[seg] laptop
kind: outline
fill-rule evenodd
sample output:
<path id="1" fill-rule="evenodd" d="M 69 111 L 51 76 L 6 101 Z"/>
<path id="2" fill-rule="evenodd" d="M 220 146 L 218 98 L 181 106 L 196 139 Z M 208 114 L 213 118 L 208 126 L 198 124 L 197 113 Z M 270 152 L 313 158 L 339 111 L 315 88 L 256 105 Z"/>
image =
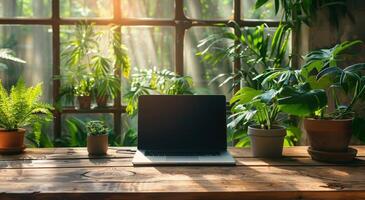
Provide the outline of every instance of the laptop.
<path id="1" fill-rule="evenodd" d="M 225 96 L 221 95 L 149 95 L 139 97 L 138 126 L 138 149 L 132 161 L 133 165 L 235 165 L 235 161 L 227 151 L 226 126 L 226 101 Z"/>

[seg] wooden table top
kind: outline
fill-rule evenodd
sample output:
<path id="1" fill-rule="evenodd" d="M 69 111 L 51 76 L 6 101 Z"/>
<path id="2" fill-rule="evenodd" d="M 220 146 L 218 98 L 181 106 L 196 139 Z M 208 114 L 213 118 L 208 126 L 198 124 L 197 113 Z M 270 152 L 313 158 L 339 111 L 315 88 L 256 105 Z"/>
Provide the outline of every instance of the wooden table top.
<path id="1" fill-rule="evenodd" d="M 237 166 L 228 167 L 208 166 L 170 166 L 148 167 L 133 167 L 131 161 L 136 148 L 110 148 L 106 157 L 89 157 L 85 148 L 26 149 L 26 154 L 11 156 L 0 156 L 0 199 L 79 199 L 164 199 L 168 200 L 185 199 L 302 199 L 365 199 L 365 147 L 355 146 L 358 151 L 358 160 L 351 164 L 339 165 L 318 162 L 311 160 L 306 151 L 307 147 L 284 148 L 284 157 L 280 159 L 269 159 L 253 158 L 249 149 L 243 149 L 231 148 L 230 151 L 237 161 Z"/>

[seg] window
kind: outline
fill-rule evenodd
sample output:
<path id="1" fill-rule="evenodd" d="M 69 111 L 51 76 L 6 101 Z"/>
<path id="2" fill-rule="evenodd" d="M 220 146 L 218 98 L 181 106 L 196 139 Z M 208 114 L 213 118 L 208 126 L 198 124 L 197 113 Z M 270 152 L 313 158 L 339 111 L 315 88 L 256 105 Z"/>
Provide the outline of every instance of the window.
<path id="1" fill-rule="evenodd" d="M 54 103 L 60 91 L 60 81 L 52 78 L 60 74 L 62 66 L 60 56 L 63 40 L 67 39 L 67 31 L 81 20 L 87 19 L 89 23 L 93 23 L 101 29 L 108 24 L 118 25 L 122 35 L 122 41 L 128 48 L 133 67 L 144 68 L 158 67 L 171 70 L 177 73 L 192 76 L 195 83 L 200 93 L 219 94 L 230 95 L 227 88 L 219 88 L 215 85 L 208 86 L 209 80 L 220 73 L 229 72 L 240 65 L 239 60 L 234 63 L 225 62 L 215 67 L 204 64 L 195 55 L 198 50 L 196 46 L 198 41 L 204 37 L 222 29 L 216 26 L 217 23 L 227 23 L 230 19 L 234 19 L 242 26 L 252 27 L 266 22 L 272 28 L 279 24 L 268 3 L 267 10 L 254 11 L 253 6 L 255 1 L 251 0 L 102 0 L 0 0 L 0 47 L 12 49 L 20 57 L 28 61 L 26 65 L 8 63 L 8 69 L 0 72 L 1 79 L 8 87 L 16 81 L 18 77 L 23 76 L 30 85 L 39 82 L 44 82 L 43 99 Z M 120 97 L 115 99 L 114 104 L 108 108 L 85 110 L 81 111 L 76 109 L 65 108 L 55 113 L 53 128 L 55 137 L 60 137 L 66 119 L 73 116 L 103 115 L 113 125 L 115 133 L 121 134 L 123 124 L 131 124 L 129 119 L 125 119 L 123 104 Z M 122 80 L 122 94 L 125 90 L 126 80 Z"/>

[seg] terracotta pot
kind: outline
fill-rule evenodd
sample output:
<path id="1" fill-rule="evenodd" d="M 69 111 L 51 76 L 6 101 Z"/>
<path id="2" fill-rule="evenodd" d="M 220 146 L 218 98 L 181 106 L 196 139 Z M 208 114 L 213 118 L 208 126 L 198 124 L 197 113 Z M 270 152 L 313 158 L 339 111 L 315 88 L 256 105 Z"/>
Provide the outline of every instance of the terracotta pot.
<path id="1" fill-rule="evenodd" d="M 90 109 L 91 107 L 91 100 L 92 102 L 91 96 L 79 96 L 77 97 L 79 104 L 79 108 L 82 109 Z"/>
<path id="2" fill-rule="evenodd" d="M 308 119 L 304 119 L 304 127 L 306 131 L 309 141 L 310 145 L 313 150 L 331 152 L 344 152 L 348 150 L 348 148 L 352 133 L 352 123 L 353 119 L 335 120 L 327 120 L 307 118 Z"/>
<path id="3" fill-rule="evenodd" d="M 96 97 L 96 102 L 98 107 L 107 107 L 108 97 L 106 96 L 102 96 L 100 97 Z"/>
<path id="4" fill-rule="evenodd" d="M 6 154 L 11 153 L 15 154 L 17 153 L 21 153 L 24 149 L 25 148 L 24 141 L 25 129 L 18 128 L 20 129 L 17 130 L 9 131 L 2 129 L 0 129 L 0 147 L 1 151 L 0 153 L 4 153 Z"/>
<path id="5" fill-rule="evenodd" d="M 106 155 L 108 148 L 108 135 L 99 135 L 95 136 L 88 136 L 87 139 L 87 149 L 90 155 Z"/>
<path id="6" fill-rule="evenodd" d="M 250 136 L 252 153 L 254 157 L 268 157 L 270 158 L 281 157 L 282 155 L 284 138 L 286 134 L 286 131 L 284 127 L 277 126 L 272 129 L 262 129 L 256 126 L 249 126 L 248 129 L 248 136 Z"/>

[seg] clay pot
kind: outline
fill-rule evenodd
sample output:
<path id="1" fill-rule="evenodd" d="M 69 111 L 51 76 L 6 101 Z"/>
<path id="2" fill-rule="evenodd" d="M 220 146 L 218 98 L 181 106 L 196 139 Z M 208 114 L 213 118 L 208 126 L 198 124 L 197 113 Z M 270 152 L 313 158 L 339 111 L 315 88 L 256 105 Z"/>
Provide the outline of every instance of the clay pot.
<path id="1" fill-rule="evenodd" d="M 334 120 L 316 119 L 308 118 L 304 120 L 304 127 L 306 131 L 309 141 L 310 145 L 313 150 L 328 152 L 347 152 L 349 144 L 352 134 L 352 123 L 353 119 Z"/>
<path id="2" fill-rule="evenodd" d="M 91 96 L 79 96 L 77 97 L 79 104 L 79 108 L 82 109 L 90 109 L 91 107 L 91 100 L 92 102 Z"/>
<path id="3" fill-rule="evenodd" d="M 248 136 L 250 136 L 252 153 L 254 157 L 266 157 L 270 158 L 281 157 L 282 155 L 284 138 L 286 134 L 286 131 L 284 127 L 277 126 L 272 128 L 273 129 L 262 129 L 256 126 L 249 126 L 248 129 Z"/>
<path id="4" fill-rule="evenodd" d="M 24 149 L 25 148 L 24 141 L 25 129 L 23 129 L 19 128 L 19 129 L 11 131 L 0 129 L 0 153 L 9 154 L 9 153 L 14 154 L 21 153 Z"/>
<path id="5" fill-rule="evenodd" d="M 107 107 L 108 97 L 106 96 L 99 96 L 101 97 L 96 97 L 96 102 L 98 107 L 103 107 L 101 108 L 106 107 Z"/>
<path id="6" fill-rule="evenodd" d="M 97 136 L 92 135 L 87 137 L 87 149 L 90 155 L 106 155 L 108 148 L 108 135 L 95 135 Z"/>

